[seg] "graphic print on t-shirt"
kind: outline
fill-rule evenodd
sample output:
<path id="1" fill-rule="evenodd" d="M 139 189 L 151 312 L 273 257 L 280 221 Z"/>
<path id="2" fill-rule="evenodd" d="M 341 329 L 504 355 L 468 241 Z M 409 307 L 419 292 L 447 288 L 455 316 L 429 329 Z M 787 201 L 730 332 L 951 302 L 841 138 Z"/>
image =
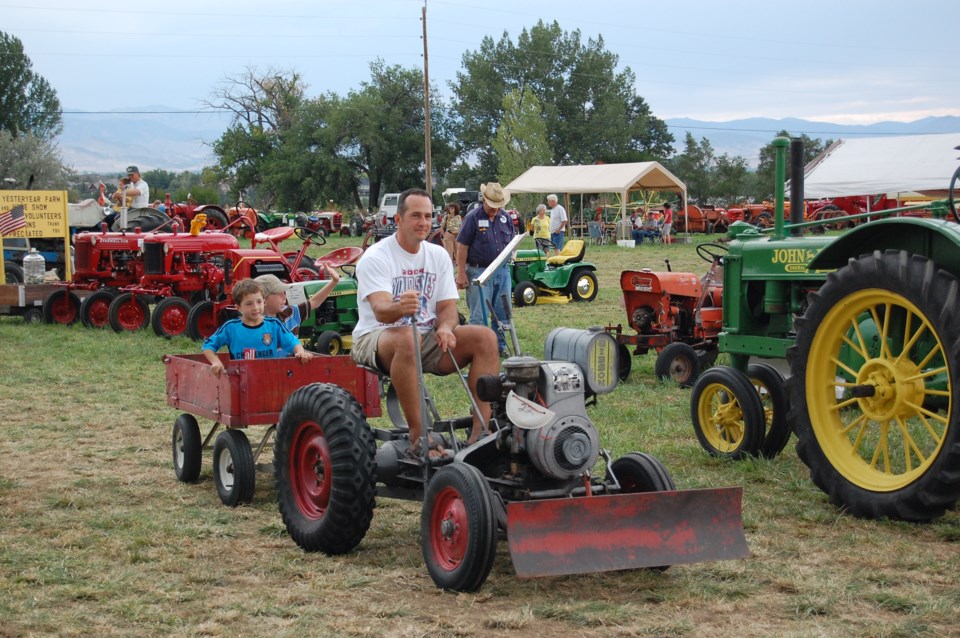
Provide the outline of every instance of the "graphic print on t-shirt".
<path id="1" fill-rule="evenodd" d="M 417 313 L 417 325 L 423 328 L 431 328 L 436 321 L 428 316 L 427 305 L 428 299 L 432 297 L 436 290 L 436 273 L 425 273 L 423 267 L 413 269 L 404 268 L 399 276 L 393 278 L 392 283 L 393 299 L 397 300 L 401 294 L 409 290 L 415 290 L 419 292 L 419 309 Z M 404 317 L 402 321 L 403 325 L 409 325 L 410 317 Z"/>

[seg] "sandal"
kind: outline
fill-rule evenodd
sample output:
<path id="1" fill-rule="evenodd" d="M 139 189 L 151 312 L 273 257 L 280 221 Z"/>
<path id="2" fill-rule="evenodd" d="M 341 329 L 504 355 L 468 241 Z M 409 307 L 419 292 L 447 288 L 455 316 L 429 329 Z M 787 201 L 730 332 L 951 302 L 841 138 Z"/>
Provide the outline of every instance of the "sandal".
<path id="1" fill-rule="evenodd" d="M 429 448 L 427 454 L 429 464 L 437 464 L 451 461 L 454 457 L 454 451 L 450 449 L 444 448 L 443 438 L 431 432 Z M 406 450 L 406 455 L 408 459 L 418 464 L 422 463 L 423 457 L 421 449 L 422 441 L 422 437 L 418 437 L 410 443 Z"/>

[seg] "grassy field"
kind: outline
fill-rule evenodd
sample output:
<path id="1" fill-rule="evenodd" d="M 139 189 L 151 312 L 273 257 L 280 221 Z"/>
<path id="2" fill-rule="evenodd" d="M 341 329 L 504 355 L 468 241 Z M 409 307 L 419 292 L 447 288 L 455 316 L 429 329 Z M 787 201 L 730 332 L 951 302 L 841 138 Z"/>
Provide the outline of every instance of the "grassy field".
<path id="1" fill-rule="evenodd" d="M 253 505 L 229 510 L 217 498 L 208 454 L 198 484 L 178 484 L 171 467 L 170 435 L 177 412 L 166 405 L 162 354 L 195 352 L 198 345 L 186 339 L 162 340 L 149 332 L 121 335 L 82 328 L 25 324 L 14 318 L 0 318 L 0 424 L 0 513 L 0 636 L 62 635 L 183 636 L 756 636 L 956 636 L 960 609 L 960 515 L 955 511 L 928 525 L 857 520 L 836 510 L 811 483 L 791 444 L 778 459 L 723 463 L 706 455 L 696 442 L 689 416 L 689 391 L 654 380 L 652 354 L 635 359 L 631 378 L 589 411 L 604 444 L 616 456 L 635 450 L 653 453 L 665 463 L 680 488 L 743 485 L 744 521 L 751 555 L 748 559 L 675 567 L 663 572 L 640 571 L 530 580 L 516 579 L 503 544 L 488 581 L 479 593 L 454 595 L 437 591 L 424 568 L 419 545 L 419 506 L 411 503 L 380 499 L 369 534 L 354 554 L 335 558 L 303 553 L 288 537 L 277 510 L 271 475 L 260 473 Z M 618 284 L 621 269 L 647 267 L 661 270 L 667 257 L 675 270 L 706 271 L 690 243 L 628 249 L 612 246 L 590 247 L 586 257 L 599 266 L 600 296 L 591 304 L 541 306 L 517 310 L 516 319 L 522 348 L 537 355 L 551 328 L 625 323 Z M 468 403 L 454 378 L 427 378 L 444 416 L 466 414 Z M 359 241 L 337 238 L 329 248 Z"/>

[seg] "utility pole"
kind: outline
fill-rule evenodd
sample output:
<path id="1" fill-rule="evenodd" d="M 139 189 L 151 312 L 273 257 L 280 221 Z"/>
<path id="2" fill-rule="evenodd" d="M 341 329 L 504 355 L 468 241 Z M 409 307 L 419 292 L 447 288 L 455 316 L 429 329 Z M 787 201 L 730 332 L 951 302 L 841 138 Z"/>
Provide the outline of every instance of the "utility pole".
<path id="1" fill-rule="evenodd" d="M 428 62 L 426 4 L 427 0 L 424 0 L 424 5 L 422 10 L 424 61 L 424 66 L 425 124 L 425 190 L 432 195 L 432 173 L 431 140 L 430 97 Z"/>

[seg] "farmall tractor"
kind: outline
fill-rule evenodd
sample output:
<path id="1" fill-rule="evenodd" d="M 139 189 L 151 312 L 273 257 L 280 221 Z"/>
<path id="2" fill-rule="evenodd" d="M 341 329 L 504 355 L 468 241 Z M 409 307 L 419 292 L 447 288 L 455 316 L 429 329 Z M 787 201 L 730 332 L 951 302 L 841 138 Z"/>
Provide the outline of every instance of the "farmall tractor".
<path id="1" fill-rule="evenodd" d="M 730 226 L 729 252 L 724 258 L 723 329 L 719 337 L 720 351 L 728 354 L 732 365 L 714 367 L 700 376 L 691 397 L 692 420 L 700 443 L 715 455 L 735 457 L 762 452 L 769 434 L 760 394 L 749 378 L 749 357 L 788 358 L 791 377 L 784 390 L 782 378 L 772 367 L 764 381 L 774 421 L 784 417 L 798 437 L 797 453 L 810 470 L 812 480 L 835 504 L 858 516 L 919 521 L 933 519 L 955 504 L 960 493 L 960 379 L 960 295 L 960 226 L 953 197 L 960 170 L 954 174 L 947 201 L 886 211 L 905 214 L 922 208 L 931 209 L 934 218 L 892 217 L 877 220 L 877 215 L 839 236 L 798 236 L 801 228 L 823 223 L 819 220 L 784 224 L 783 213 L 786 147 L 791 146 L 793 202 L 802 201 L 802 145 L 782 138 L 775 141 L 777 156 L 777 213 L 772 233 L 741 223 Z M 865 214 L 848 217 L 851 222 L 867 219 Z"/>
<path id="2" fill-rule="evenodd" d="M 650 269 L 622 271 L 620 280 L 628 323 L 634 334 L 625 333 L 622 325 L 607 326 L 606 330 L 614 335 L 620 347 L 618 376 L 622 382 L 628 378 L 631 370 L 631 354 L 641 356 L 652 350 L 656 350 L 655 373 L 659 379 L 671 379 L 682 387 L 692 386 L 702 370 L 711 365 L 717 356 L 718 337 L 722 322 L 722 257 L 726 252 L 726 246 L 710 243 L 697 245 L 697 254 L 711 265 L 703 278 L 693 273 L 672 272 L 666 259 L 667 272 L 657 272 Z"/>

